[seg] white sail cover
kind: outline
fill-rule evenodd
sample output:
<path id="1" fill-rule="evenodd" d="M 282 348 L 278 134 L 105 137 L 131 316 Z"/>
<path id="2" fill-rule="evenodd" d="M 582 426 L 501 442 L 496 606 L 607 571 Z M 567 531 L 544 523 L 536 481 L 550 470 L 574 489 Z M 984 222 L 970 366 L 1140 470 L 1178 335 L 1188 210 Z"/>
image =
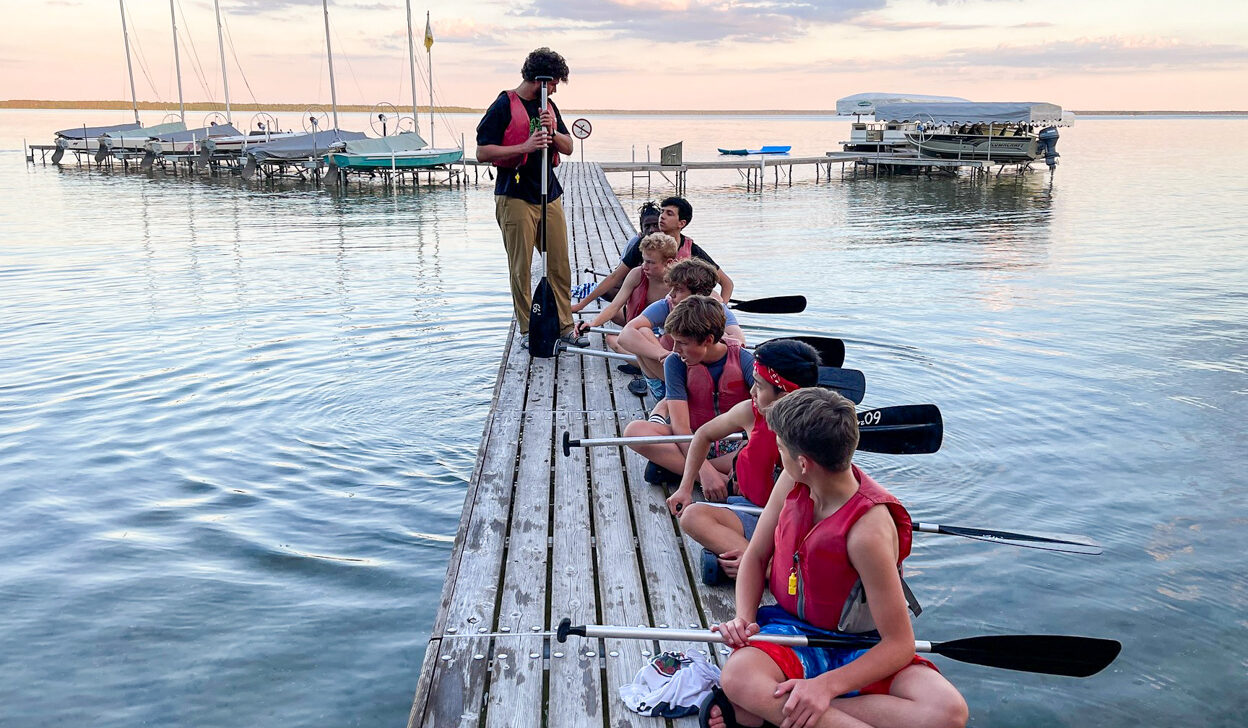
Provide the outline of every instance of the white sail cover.
<path id="1" fill-rule="evenodd" d="M 241 136 L 241 132 L 229 123 L 213 125 L 189 130 L 184 130 L 158 135 L 160 141 L 181 142 L 202 140 L 209 137 L 236 136 Z"/>
<path id="2" fill-rule="evenodd" d="M 247 147 L 246 153 L 260 162 L 270 159 L 281 160 L 293 160 L 320 156 L 332 151 L 339 151 L 345 142 L 366 139 L 365 133 L 331 129 L 310 134 L 302 134 Z"/>
<path id="3" fill-rule="evenodd" d="M 117 125 L 92 127 L 79 127 L 62 130 L 55 132 L 55 136 L 70 139 L 94 139 L 105 133 L 119 132 L 123 132 L 140 129 L 140 124 L 134 123 Z"/>
<path id="4" fill-rule="evenodd" d="M 917 103 L 893 103 L 877 105 L 875 115 L 877 121 L 920 122 L 928 124 L 1011 123 L 1053 125 L 1063 125 L 1062 107 L 1054 104 L 1038 102 L 943 102 Z"/>
<path id="5" fill-rule="evenodd" d="M 906 94 L 874 92 L 856 94 L 839 99 L 836 103 L 836 111 L 838 115 L 869 115 L 875 113 L 877 105 L 893 103 L 942 102 L 969 101 L 959 97 L 915 94 Z"/>
<path id="6" fill-rule="evenodd" d="M 124 138 L 128 139 L 152 137 L 184 131 L 186 127 L 182 121 L 173 122 L 146 127 L 121 130 L 111 130 L 100 135 L 115 139 Z"/>
<path id="7" fill-rule="evenodd" d="M 343 153 L 357 155 L 369 155 L 399 153 L 414 151 L 424 148 L 428 143 L 415 132 L 405 132 L 399 134 L 376 138 L 357 139 L 346 141 Z"/>

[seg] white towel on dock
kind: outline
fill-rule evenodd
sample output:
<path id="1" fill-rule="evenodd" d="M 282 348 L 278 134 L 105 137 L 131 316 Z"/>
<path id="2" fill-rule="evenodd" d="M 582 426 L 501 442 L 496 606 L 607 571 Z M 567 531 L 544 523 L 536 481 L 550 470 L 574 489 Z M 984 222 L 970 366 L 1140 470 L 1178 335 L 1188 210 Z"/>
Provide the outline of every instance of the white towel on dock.
<path id="1" fill-rule="evenodd" d="M 681 652 L 664 652 L 651 659 L 637 674 L 633 682 L 620 688 L 620 695 L 628 708 L 642 715 L 653 717 L 675 718 L 695 714 L 704 697 L 710 692 L 711 687 L 718 684 L 720 673 L 719 668 L 698 655 L 687 655 Z"/>

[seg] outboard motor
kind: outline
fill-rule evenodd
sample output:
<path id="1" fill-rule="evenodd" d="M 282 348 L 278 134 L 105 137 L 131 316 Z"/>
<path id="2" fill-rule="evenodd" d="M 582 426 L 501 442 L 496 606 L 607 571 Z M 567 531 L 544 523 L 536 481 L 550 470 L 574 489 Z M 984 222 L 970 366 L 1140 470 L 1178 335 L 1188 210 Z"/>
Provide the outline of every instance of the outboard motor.
<path id="1" fill-rule="evenodd" d="M 1056 146 L 1059 135 L 1057 128 L 1052 125 L 1041 130 L 1037 136 L 1037 140 L 1039 151 L 1044 155 L 1047 166 L 1052 170 L 1058 163 L 1058 158 L 1060 155 L 1056 150 Z"/>

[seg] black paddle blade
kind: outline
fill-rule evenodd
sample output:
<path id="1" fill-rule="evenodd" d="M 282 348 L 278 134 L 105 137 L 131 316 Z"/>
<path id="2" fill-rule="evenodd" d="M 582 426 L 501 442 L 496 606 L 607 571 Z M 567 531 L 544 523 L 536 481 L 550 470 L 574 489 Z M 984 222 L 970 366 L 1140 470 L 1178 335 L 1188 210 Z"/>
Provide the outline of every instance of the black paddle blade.
<path id="1" fill-rule="evenodd" d="M 859 450 L 894 454 L 928 454 L 937 452 L 943 440 L 943 419 L 937 406 L 933 404 L 920 404 L 888 407 L 858 411 L 860 435 Z"/>
<path id="2" fill-rule="evenodd" d="M 797 296 L 784 296 L 734 302 L 729 306 L 736 310 L 748 313 L 778 314 L 799 313 L 805 310 L 807 303 L 805 296 L 795 295 Z"/>
<path id="3" fill-rule="evenodd" d="M 818 386 L 835 390 L 856 404 L 860 403 L 864 397 L 866 387 L 865 376 L 861 371 L 836 367 L 820 366 Z"/>
<path id="4" fill-rule="evenodd" d="M 840 367 L 844 364 L 845 352 L 845 346 L 843 341 L 839 339 L 826 337 L 799 335 L 800 336 L 782 337 L 773 340 L 790 339 L 808 344 L 818 352 L 822 366 L 833 367 Z"/>
<path id="5" fill-rule="evenodd" d="M 1023 533 L 957 526 L 939 525 L 940 533 L 959 536 L 977 540 L 1019 547 L 1086 555 L 1099 555 L 1103 553 L 1103 547 L 1090 539 L 1082 536 L 1062 534 Z"/>
<path id="6" fill-rule="evenodd" d="M 529 325 L 529 352 L 531 357 L 540 358 L 550 358 L 556 355 L 556 346 L 560 338 L 560 325 L 554 291 L 546 276 L 542 276 L 532 296 Z"/>
<path id="7" fill-rule="evenodd" d="M 1121 651 L 1121 643 L 1115 640 L 1061 635 L 1004 635 L 974 637 L 932 644 L 932 652 L 963 662 L 1019 671 L 1077 677 L 1086 677 L 1096 674 L 1111 664 Z"/>

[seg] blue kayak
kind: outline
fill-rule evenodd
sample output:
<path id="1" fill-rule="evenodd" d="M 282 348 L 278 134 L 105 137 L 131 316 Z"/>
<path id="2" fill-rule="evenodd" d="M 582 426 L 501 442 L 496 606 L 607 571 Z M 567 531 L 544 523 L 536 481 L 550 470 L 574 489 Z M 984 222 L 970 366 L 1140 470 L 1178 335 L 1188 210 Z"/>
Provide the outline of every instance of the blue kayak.
<path id="1" fill-rule="evenodd" d="M 750 150 L 748 149 L 729 149 L 719 148 L 718 150 L 721 154 L 742 156 L 756 154 L 786 154 L 790 152 L 791 146 L 786 145 L 782 146 L 764 146 L 759 149 Z"/>

